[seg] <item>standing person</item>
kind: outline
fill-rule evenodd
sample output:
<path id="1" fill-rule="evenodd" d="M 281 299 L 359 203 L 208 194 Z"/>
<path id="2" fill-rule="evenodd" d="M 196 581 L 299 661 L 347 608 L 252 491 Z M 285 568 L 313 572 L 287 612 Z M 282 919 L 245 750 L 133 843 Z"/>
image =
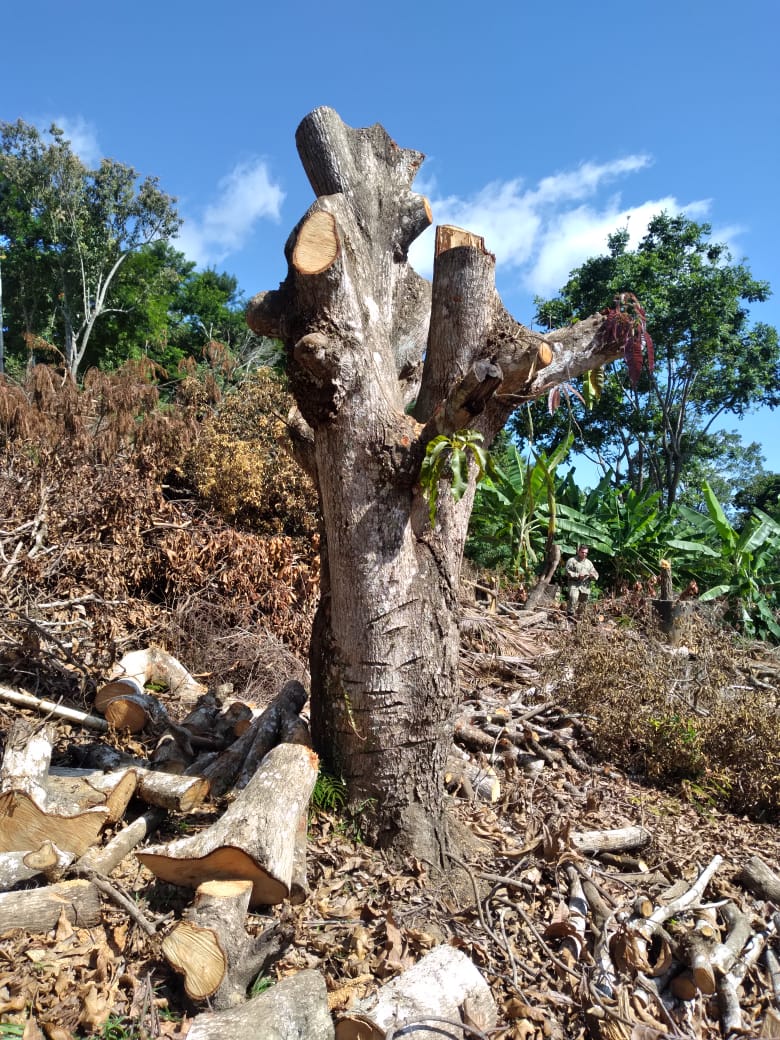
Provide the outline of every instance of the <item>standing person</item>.
<path id="1" fill-rule="evenodd" d="M 567 613 L 569 617 L 581 616 L 589 599 L 591 588 L 591 582 L 599 578 L 598 572 L 588 557 L 590 547 L 583 545 L 579 545 L 576 556 L 569 559 L 565 567 L 568 584 L 568 594 Z"/>

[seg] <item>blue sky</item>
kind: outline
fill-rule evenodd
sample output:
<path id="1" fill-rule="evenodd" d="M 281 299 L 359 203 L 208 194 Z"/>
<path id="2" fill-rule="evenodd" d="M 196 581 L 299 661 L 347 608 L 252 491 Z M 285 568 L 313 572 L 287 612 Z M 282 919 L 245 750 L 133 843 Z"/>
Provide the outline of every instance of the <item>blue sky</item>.
<path id="1" fill-rule="evenodd" d="M 780 81 L 776 51 L 780 19 L 778 0 L 656 0 L 649 2 L 505 0 L 489 3 L 396 0 L 384 5 L 346 0 L 332 5 L 161 0 L 119 5 L 95 0 L 29 0 L 0 9 L 0 119 L 61 124 L 86 162 L 108 155 L 159 177 L 162 188 L 177 196 L 185 223 L 179 245 L 194 261 L 236 274 L 246 295 L 275 286 L 284 278 L 283 241 L 313 199 L 294 150 L 294 129 L 309 109 L 330 104 L 353 127 L 380 122 L 399 143 L 427 155 L 416 185 L 430 197 L 436 223 L 454 223 L 484 234 L 498 261 L 497 282 L 505 304 L 519 321 L 532 321 L 534 293 L 552 295 L 577 263 L 603 250 L 608 233 L 625 223 L 638 238 L 650 216 L 664 208 L 712 223 L 715 235 L 779 294 L 753 311 L 754 318 L 780 327 L 780 179 Z M 769 468 L 780 472 L 778 418 L 767 412 L 730 427 L 762 445 Z M 433 240 L 427 231 L 412 255 L 420 273 L 429 273 Z"/>

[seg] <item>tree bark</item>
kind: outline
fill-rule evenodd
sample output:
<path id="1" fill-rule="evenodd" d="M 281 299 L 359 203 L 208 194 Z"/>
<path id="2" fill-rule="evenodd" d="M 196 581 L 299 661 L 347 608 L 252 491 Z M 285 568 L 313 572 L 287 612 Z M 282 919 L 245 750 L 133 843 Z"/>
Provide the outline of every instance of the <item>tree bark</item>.
<path id="1" fill-rule="evenodd" d="M 316 778 L 318 765 L 316 755 L 302 745 L 282 744 L 269 752 L 258 771 L 217 822 L 205 830 L 162 846 L 150 847 L 136 853 L 138 859 L 157 876 L 174 884 L 195 888 L 209 880 L 247 879 L 253 883 L 251 905 L 280 903 L 290 895 L 293 873 L 296 837 L 300 818 L 306 811 Z"/>
<path id="2" fill-rule="evenodd" d="M 40 888 L 0 894 L 0 935 L 15 929 L 22 929 L 37 934 L 49 931 L 56 927 L 60 915 L 64 913 L 69 922 L 79 928 L 92 928 L 102 920 L 100 898 L 97 888 L 86 880 L 79 879 Z"/>
<path id="3" fill-rule="evenodd" d="M 333 1040 L 334 1029 L 327 1001 L 327 993 L 324 978 L 315 970 L 305 970 L 283 979 L 266 991 L 237 1007 L 221 1011 L 201 1014 L 196 1017 L 186 1035 L 186 1040 L 224 1040 L 231 1037 L 250 1037 L 257 1040 Z"/>
<path id="4" fill-rule="evenodd" d="M 307 465 L 317 484 L 322 509 L 321 596 L 311 641 L 312 736 L 328 770 L 346 779 L 353 807 L 363 813 L 364 832 L 376 842 L 438 862 L 446 835 L 443 807 L 444 779 L 458 699 L 458 573 L 475 489 L 473 469 L 466 493 L 456 503 L 442 480 L 434 525 L 418 481 L 428 442 L 468 427 L 490 443 L 516 405 L 544 393 L 549 387 L 616 358 L 620 349 L 600 341 L 601 315 L 545 337 L 527 330 L 507 314 L 494 288 L 495 260 L 477 237 L 453 228 L 440 234 L 432 287 L 407 264 L 408 246 L 432 222 L 428 201 L 410 189 L 423 155 L 398 146 L 380 125 L 356 130 L 346 126 L 332 109 L 319 107 L 304 119 L 295 135 L 300 157 L 317 199 L 287 240 L 288 275 L 278 290 L 257 295 L 250 303 L 246 319 L 256 332 L 283 338 L 291 384 L 300 413 L 296 442 L 306 444 Z"/>

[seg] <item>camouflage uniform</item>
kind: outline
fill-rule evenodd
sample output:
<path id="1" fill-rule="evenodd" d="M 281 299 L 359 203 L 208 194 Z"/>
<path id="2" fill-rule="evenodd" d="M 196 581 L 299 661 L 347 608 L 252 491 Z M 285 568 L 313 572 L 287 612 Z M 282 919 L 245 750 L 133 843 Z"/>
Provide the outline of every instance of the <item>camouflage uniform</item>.
<path id="1" fill-rule="evenodd" d="M 568 599 L 567 612 L 569 616 L 581 615 L 589 599 L 592 580 L 598 580 L 599 575 L 591 561 L 587 558 L 581 559 L 575 556 L 568 560 L 565 570 L 568 582 Z"/>

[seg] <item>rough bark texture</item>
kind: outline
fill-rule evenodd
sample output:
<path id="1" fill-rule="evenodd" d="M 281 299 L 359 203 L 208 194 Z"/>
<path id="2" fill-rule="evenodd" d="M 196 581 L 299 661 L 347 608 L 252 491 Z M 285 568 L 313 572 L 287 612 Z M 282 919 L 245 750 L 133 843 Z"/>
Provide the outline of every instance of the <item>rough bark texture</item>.
<path id="1" fill-rule="evenodd" d="M 282 744 L 270 751 L 249 784 L 240 792 L 222 816 L 208 829 L 162 846 L 150 847 L 137 853 L 137 858 L 157 876 L 174 884 L 195 888 L 209 880 L 247 879 L 253 883 L 251 905 L 280 903 L 289 896 L 293 873 L 296 839 L 300 817 L 305 813 L 317 777 L 318 761 L 313 752 L 300 745 Z"/>
<path id="2" fill-rule="evenodd" d="M 0 934 L 4 934 L 14 929 L 23 928 L 34 934 L 44 933 L 56 927 L 60 915 L 64 913 L 69 922 L 80 928 L 91 928 L 102 922 L 99 891 L 86 880 L 79 879 L 40 888 L 0 894 Z"/>
<path id="3" fill-rule="evenodd" d="M 197 1015 L 186 1035 L 186 1040 L 226 1040 L 233 1037 L 249 1037 L 256 1040 L 333 1040 L 334 1029 L 327 1002 L 327 993 L 324 978 L 315 970 L 306 970 L 284 978 L 268 990 L 236 1008 Z"/>
<path id="4" fill-rule="evenodd" d="M 410 187 L 424 156 L 398 146 L 380 125 L 358 130 L 347 127 L 333 110 L 319 107 L 304 119 L 295 135 L 299 154 L 317 199 L 291 235 L 286 248 L 289 274 L 277 291 L 258 294 L 249 305 L 247 319 L 254 331 L 284 339 L 289 373 L 300 414 L 290 420 L 298 456 L 318 485 L 323 517 L 321 599 L 311 642 L 312 732 L 316 748 L 329 770 L 346 778 L 354 805 L 363 807 L 365 834 L 436 860 L 443 836 L 442 790 L 457 701 L 458 631 L 456 613 L 460 563 L 473 497 L 473 485 L 457 504 L 443 487 L 433 527 L 418 481 L 426 446 L 436 436 L 471 427 L 490 443 L 516 405 L 618 355 L 599 341 L 600 316 L 544 338 L 513 321 L 503 307 L 494 286 L 495 260 L 477 237 L 453 228 L 440 234 L 432 287 L 406 262 L 409 245 L 432 221 L 429 204 Z"/>

